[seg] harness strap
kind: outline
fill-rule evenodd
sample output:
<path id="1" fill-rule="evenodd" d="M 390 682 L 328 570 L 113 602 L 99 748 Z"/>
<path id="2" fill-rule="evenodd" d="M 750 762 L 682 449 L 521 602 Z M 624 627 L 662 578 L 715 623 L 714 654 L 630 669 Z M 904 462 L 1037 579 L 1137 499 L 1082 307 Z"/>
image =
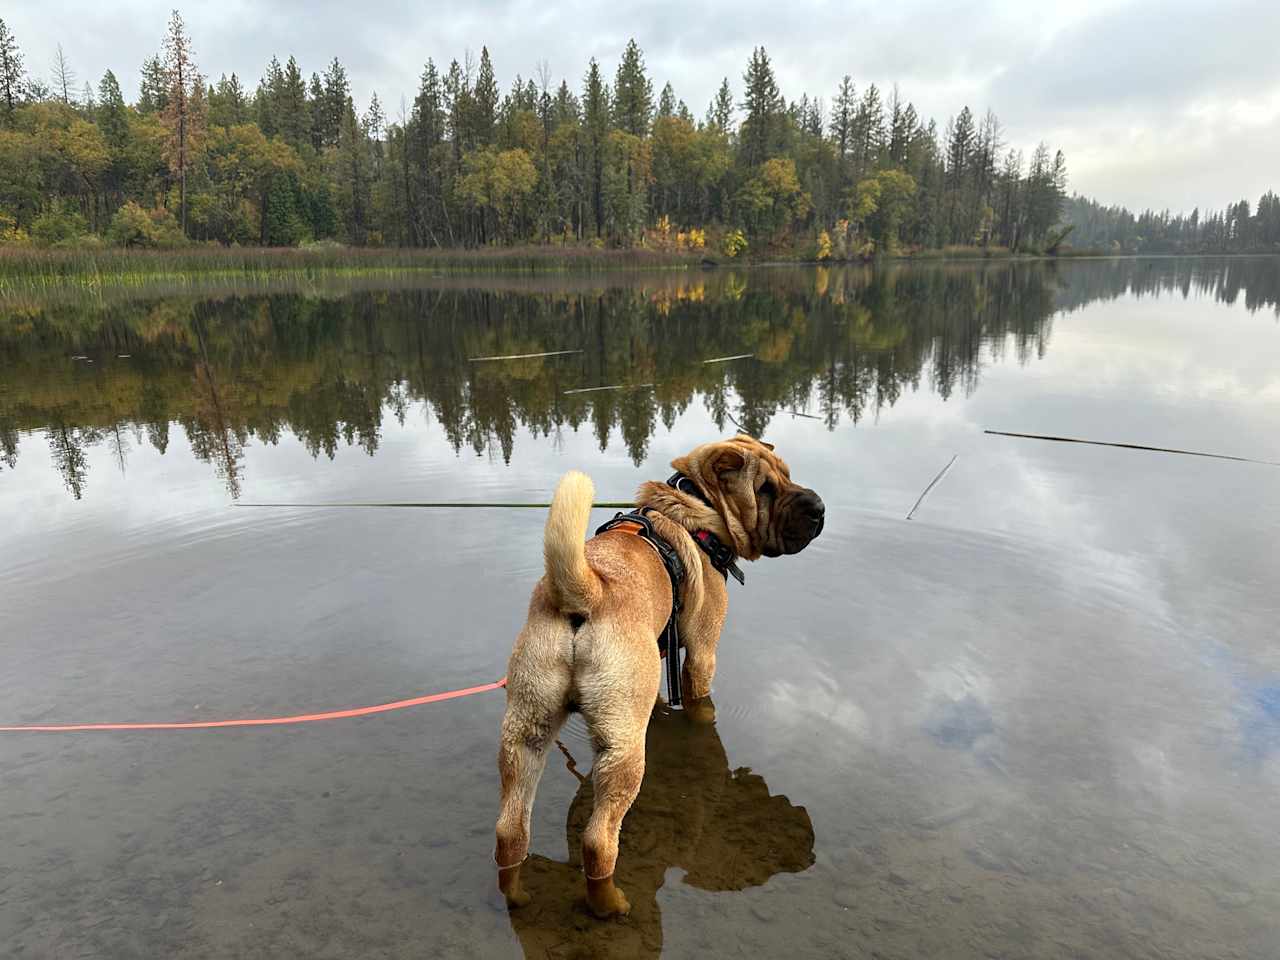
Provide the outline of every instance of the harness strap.
<path id="1" fill-rule="evenodd" d="M 630 528 L 630 532 L 649 543 L 657 552 L 669 576 L 672 590 L 672 607 L 670 616 L 658 639 L 659 648 L 667 664 L 668 703 L 673 706 L 681 705 L 680 676 L 680 642 L 678 624 L 679 613 L 682 607 L 681 584 L 685 577 L 684 567 L 676 550 L 656 532 L 652 522 L 645 514 L 646 508 L 640 508 L 628 514 L 619 513 L 596 530 L 596 535 L 620 528 Z"/>
<path id="2" fill-rule="evenodd" d="M 736 552 L 712 532 L 705 530 L 697 530 L 692 534 L 696 543 L 708 556 L 713 566 L 727 580 L 731 574 L 740 585 L 745 585 L 745 575 L 736 563 Z M 713 507 L 710 501 L 696 484 L 688 477 L 677 471 L 667 481 L 668 486 L 700 500 L 709 507 Z"/>

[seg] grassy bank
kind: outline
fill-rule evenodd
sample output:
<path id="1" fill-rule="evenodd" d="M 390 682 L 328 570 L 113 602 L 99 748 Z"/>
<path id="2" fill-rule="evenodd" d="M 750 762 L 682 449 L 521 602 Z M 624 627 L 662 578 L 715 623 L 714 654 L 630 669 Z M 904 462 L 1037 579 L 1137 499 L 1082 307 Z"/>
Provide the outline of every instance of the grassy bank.
<path id="1" fill-rule="evenodd" d="M 318 280 L 329 277 L 384 277 L 443 274 L 579 271 L 669 268 L 687 268 L 701 263 L 701 254 L 582 247 L 532 246 L 502 248 L 433 250 L 343 247 L 338 245 L 309 248 L 196 247 L 165 251 L 143 251 L 113 248 L 60 249 L 0 248 L 0 293 L 29 293 L 71 287 L 196 287 L 214 281 L 242 281 L 256 285 L 275 280 Z"/>

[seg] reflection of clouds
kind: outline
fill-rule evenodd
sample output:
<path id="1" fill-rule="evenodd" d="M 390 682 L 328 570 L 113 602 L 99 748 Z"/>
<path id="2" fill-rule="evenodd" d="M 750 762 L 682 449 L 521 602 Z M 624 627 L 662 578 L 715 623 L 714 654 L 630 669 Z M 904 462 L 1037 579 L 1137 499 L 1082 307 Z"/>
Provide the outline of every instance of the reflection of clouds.
<path id="1" fill-rule="evenodd" d="M 1245 697 L 1241 729 L 1245 751 L 1255 759 L 1264 759 L 1280 749 L 1280 682 L 1254 690 Z"/>
<path id="2" fill-rule="evenodd" d="M 775 680 L 770 686 L 764 700 L 766 707 L 779 722 L 794 726 L 799 718 L 810 720 L 817 719 L 837 728 L 842 732 L 865 744 L 871 740 L 872 733 L 870 720 L 866 712 L 844 692 L 834 679 L 814 674 L 809 684 L 803 685 L 783 680 Z"/>
<path id="3" fill-rule="evenodd" d="M 940 746 L 954 748 L 971 749 L 980 738 L 994 733 L 995 729 L 989 708 L 971 694 L 957 700 L 943 700 L 936 702 L 925 725 L 926 730 Z"/>

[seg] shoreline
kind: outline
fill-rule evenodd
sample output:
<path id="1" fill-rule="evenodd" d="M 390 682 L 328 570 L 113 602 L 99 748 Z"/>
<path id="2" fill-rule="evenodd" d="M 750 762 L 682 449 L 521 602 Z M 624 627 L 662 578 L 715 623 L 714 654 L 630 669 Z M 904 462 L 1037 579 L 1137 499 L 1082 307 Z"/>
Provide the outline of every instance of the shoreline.
<path id="1" fill-rule="evenodd" d="M 200 292 L 203 288 L 238 283 L 264 286 L 350 280 L 449 279 L 483 276 L 571 275 L 660 271 L 689 272 L 708 270 L 792 267 L 871 268 L 886 264 L 993 263 L 1202 258 L 1240 258 L 1278 256 L 1280 251 L 1209 253 L 1110 253 L 1061 251 L 1055 254 L 1010 253 L 1002 250 L 983 253 L 972 248 L 924 251 L 861 260 L 817 260 L 777 257 L 731 259 L 712 252 L 541 246 L 476 249 L 333 247 L 317 249 L 274 247 L 196 247 L 167 250 L 135 250 L 123 248 L 0 248 L 0 297 L 75 291 L 91 293 L 108 289 Z"/>

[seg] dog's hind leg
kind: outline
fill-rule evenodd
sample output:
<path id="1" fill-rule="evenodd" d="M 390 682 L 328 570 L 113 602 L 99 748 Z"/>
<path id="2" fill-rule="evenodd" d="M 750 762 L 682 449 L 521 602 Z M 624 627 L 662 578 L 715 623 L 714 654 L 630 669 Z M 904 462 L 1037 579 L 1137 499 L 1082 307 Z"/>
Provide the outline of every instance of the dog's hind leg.
<path id="1" fill-rule="evenodd" d="M 655 649 L 649 683 L 636 684 L 636 673 L 619 683 L 599 682 L 584 685 L 583 713 L 589 727 L 596 750 L 592 774 L 594 789 L 593 811 L 583 834 L 583 865 L 587 883 L 587 900 L 592 911 L 599 917 L 629 913 L 630 906 L 623 893 L 613 882 L 618 853 L 619 831 L 624 818 L 640 790 L 645 768 L 645 737 L 660 672 Z"/>
<path id="2" fill-rule="evenodd" d="M 548 751 L 566 717 L 569 676 L 566 670 L 531 675 L 534 682 L 527 685 L 519 681 L 508 688 L 508 704 L 502 727 L 498 764 L 501 784 L 501 807 L 497 822 L 495 859 L 498 867 L 498 884 L 510 907 L 524 906 L 530 898 L 520 883 L 521 867 L 528 853 L 531 815 L 537 787 L 545 766 Z"/>

